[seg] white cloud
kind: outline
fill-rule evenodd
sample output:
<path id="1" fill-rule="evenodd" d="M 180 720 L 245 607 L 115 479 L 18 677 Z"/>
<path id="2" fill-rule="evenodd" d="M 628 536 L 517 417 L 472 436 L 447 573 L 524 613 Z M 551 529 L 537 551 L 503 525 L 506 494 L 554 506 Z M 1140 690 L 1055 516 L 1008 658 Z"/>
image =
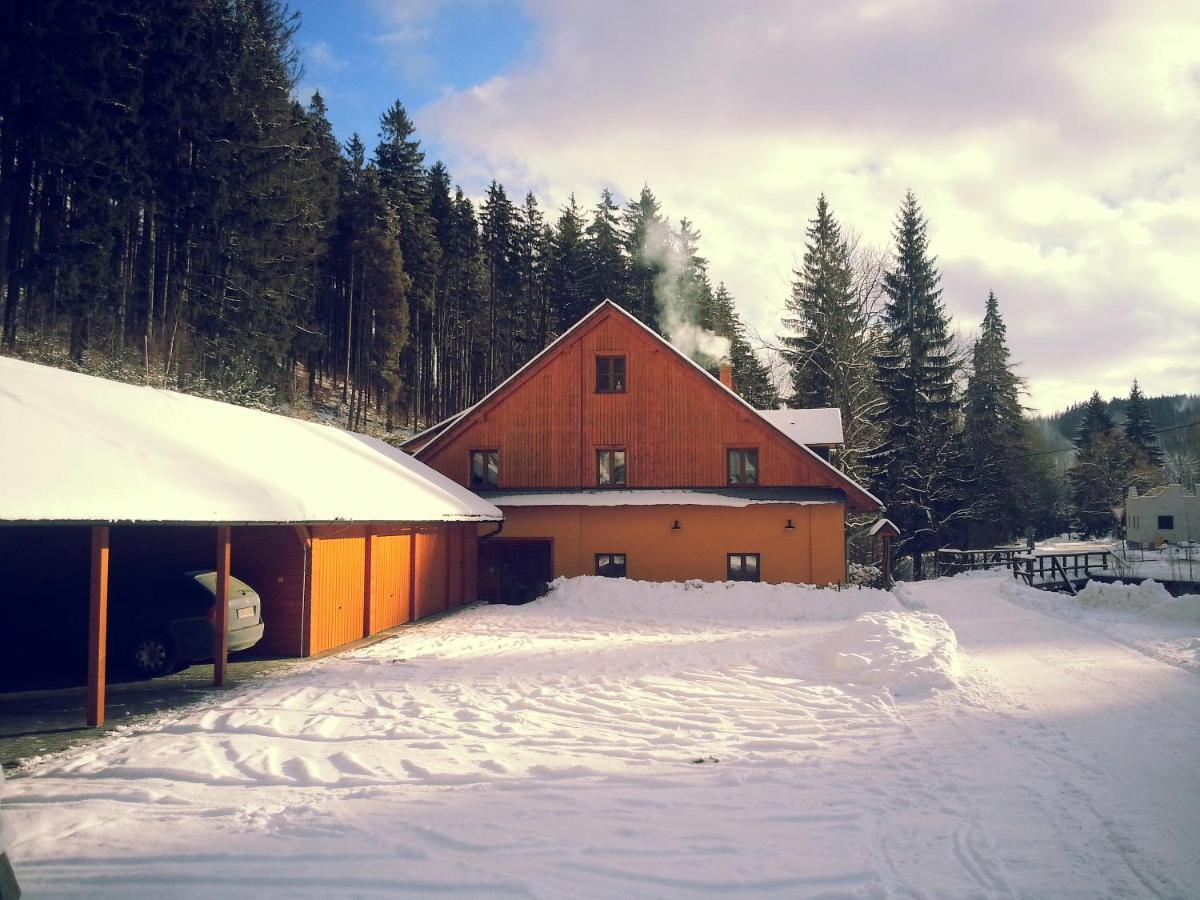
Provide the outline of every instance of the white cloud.
<path id="1" fill-rule="evenodd" d="M 1036 406 L 1051 409 L 1100 391 L 1121 394 L 1135 376 L 1150 393 L 1200 390 L 1200 253 L 1200 59 L 1200 7 L 1169 2 L 1019 2 L 967 4 L 949 0 L 890 0 L 860 4 L 812 2 L 584 4 L 529 3 L 538 43 L 528 62 L 481 85 L 448 95 L 421 112 L 421 128 L 447 150 L 453 173 L 469 185 L 497 177 L 518 195 L 530 188 L 555 205 L 574 190 L 586 206 L 604 184 L 634 194 L 647 181 L 673 217 L 686 216 L 699 226 L 713 276 L 727 281 L 747 319 L 764 334 L 773 334 L 816 195 L 824 190 L 842 222 L 875 243 L 888 243 L 896 206 L 911 185 L 931 220 L 931 241 L 945 273 L 946 301 L 965 331 L 976 328 L 988 289 L 996 290 Z"/>
<path id="2" fill-rule="evenodd" d="M 346 68 L 347 63 L 335 53 L 330 44 L 322 39 L 306 45 L 304 57 L 307 64 L 326 71 L 338 71 Z"/>

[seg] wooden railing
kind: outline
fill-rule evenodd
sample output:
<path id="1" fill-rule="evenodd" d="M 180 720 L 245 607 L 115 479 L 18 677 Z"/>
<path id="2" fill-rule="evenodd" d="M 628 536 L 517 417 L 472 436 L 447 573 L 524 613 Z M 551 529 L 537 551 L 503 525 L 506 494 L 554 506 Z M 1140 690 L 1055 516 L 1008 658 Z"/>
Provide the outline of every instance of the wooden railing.
<path id="1" fill-rule="evenodd" d="M 1076 593 L 1075 582 L 1086 581 L 1091 575 L 1093 570 L 1108 570 L 1110 551 L 1091 551 L 1085 552 L 1042 554 L 1037 555 L 1027 554 L 1014 555 L 1011 560 L 1013 576 L 1023 580 L 1032 587 L 1045 588 L 1064 588 L 1072 594 Z"/>
<path id="2" fill-rule="evenodd" d="M 935 569 L 938 576 L 956 574 L 962 572 L 1009 566 L 1014 556 L 1022 552 L 1016 549 L 993 549 L 971 550 L 941 549 L 935 552 Z"/>

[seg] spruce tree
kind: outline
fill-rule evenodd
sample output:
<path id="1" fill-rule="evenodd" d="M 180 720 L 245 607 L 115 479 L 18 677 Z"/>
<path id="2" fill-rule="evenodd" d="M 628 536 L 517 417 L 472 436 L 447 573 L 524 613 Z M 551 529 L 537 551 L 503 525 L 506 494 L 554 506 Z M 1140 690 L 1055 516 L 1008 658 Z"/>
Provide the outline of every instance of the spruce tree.
<path id="1" fill-rule="evenodd" d="M 716 334 L 730 339 L 730 360 L 736 392 L 745 400 L 757 409 L 773 409 L 778 406 L 779 396 L 768 369 L 758 357 L 745 336 L 745 327 L 736 311 L 733 298 L 724 283 L 720 283 L 712 294 L 711 303 L 711 318 L 703 325 Z"/>
<path id="2" fill-rule="evenodd" d="M 515 307 L 518 301 L 519 273 L 516 257 L 517 220 L 515 208 L 502 185 L 493 180 L 489 186 L 481 211 L 481 246 L 486 277 L 489 364 L 488 369 L 489 378 L 497 383 L 509 374 L 519 364 L 513 354 L 513 336 L 517 325 Z"/>
<path id="3" fill-rule="evenodd" d="M 842 414 L 845 444 L 839 461 L 854 478 L 866 475 L 860 459 L 878 444 L 879 430 L 875 419 L 880 405 L 875 356 L 878 338 L 869 307 L 871 299 L 855 271 L 849 246 L 823 194 L 817 200 L 816 216 L 810 221 L 802 266 L 796 273 L 783 324 L 787 332 L 781 337 L 784 359 L 788 363 L 791 394 L 787 401 L 792 408 L 838 407 Z"/>
<path id="4" fill-rule="evenodd" d="M 566 206 L 562 207 L 553 232 L 548 278 L 549 292 L 559 330 L 564 330 L 575 324 L 590 308 L 586 286 L 587 252 L 582 214 L 572 193 Z"/>
<path id="5" fill-rule="evenodd" d="M 665 270 L 670 248 L 670 228 L 661 213 L 661 206 L 649 187 L 644 185 L 637 200 L 628 203 L 622 215 L 626 251 L 630 261 L 628 310 L 648 326 L 661 333 L 659 304 L 656 293 L 659 279 Z"/>
<path id="6" fill-rule="evenodd" d="M 986 547 L 1010 538 L 1023 526 L 1022 458 L 1028 453 L 1023 414 L 1019 399 L 1020 381 L 1013 372 L 1006 340 L 1006 329 L 994 293 L 989 293 L 980 335 L 973 345 L 970 373 L 963 402 L 965 450 L 974 480 L 968 493 L 972 545 Z"/>
<path id="7" fill-rule="evenodd" d="M 1115 431 L 1115 423 L 1098 391 L 1094 391 L 1084 406 L 1081 421 L 1073 440 L 1076 447 L 1082 449 L 1088 445 L 1098 436 L 1109 436 Z"/>
<path id="8" fill-rule="evenodd" d="M 902 533 L 896 544 L 897 550 L 912 557 L 914 578 L 922 575 L 922 554 L 941 546 L 950 528 L 964 515 L 961 505 L 963 472 L 961 437 L 956 428 L 959 409 L 954 382 L 956 366 L 951 354 L 947 318 L 941 299 L 940 276 L 928 251 L 927 223 L 911 190 L 904 200 L 895 227 L 895 262 L 884 278 L 884 286 L 888 301 L 884 314 L 884 337 L 877 358 L 879 387 L 885 403 L 878 418 L 883 440 L 864 460 L 872 468 L 874 488 Z"/>
<path id="9" fill-rule="evenodd" d="M 592 220 L 586 230 L 586 288 L 589 305 L 593 306 L 606 298 L 626 308 L 629 303 L 629 261 L 624 252 L 623 239 L 618 218 L 619 208 L 608 189 L 603 189 L 599 203 L 593 208 Z"/>
<path id="10" fill-rule="evenodd" d="M 1132 383 L 1129 397 L 1125 405 L 1125 415 L 1124 434 L 1141 454 L 1149 465 L 1161 468 L 1164 458 L 1155 434 L 1155 427 L 1150 411 L 1136 379 Z"/>
<path id="11" fill-rule="evenodd" d="M 391 207 L 398 233 L 397 238 L 411 286 L 408 295 L 410 325 L 414 339 L 407 345 L 403 362 L 403 371 L 408 385 L 410 403 L 418 417 L 427 417 L 433 404 L 433 308 L 440 249 L 435 236 L 433 219 L 429 209 L 429 183 L 424 166 L 424 154 L 415 135 L 415 129 L 403 105 L 397 100 L 380 118 L 380 140 L 376 148 L 374 160 L 379 172 L 380 186 Z"/>

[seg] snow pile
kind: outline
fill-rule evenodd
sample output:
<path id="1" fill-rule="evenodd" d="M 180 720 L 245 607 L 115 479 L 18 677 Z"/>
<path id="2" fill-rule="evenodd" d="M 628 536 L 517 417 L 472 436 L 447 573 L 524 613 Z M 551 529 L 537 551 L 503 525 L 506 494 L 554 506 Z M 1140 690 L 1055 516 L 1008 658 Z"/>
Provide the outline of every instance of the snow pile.
<path id="1" fill-rule="evenodd" d="M 958 686 L 958 653 L 956 635 L 940 615 L 911 612 L 877 612 L 863 615 L 828 639 L 823 648 L 833 678 L 839 682 L 882 686 L 896 696 L 922 694 L 937 689 L 952 689 Z"/>
<path id="2" fill-rule="evenodd" d="M 555 579 L 547 595 L 524 608 L 532 615 L 568 616 L 574 618 L 611 618 L 623 621 L 642 620 L 742 621 L 747 620 L 819 621 L 849 620 L 866 612 L 901 609 L 893 594 L 880 590 L 854 587 L 840 590 L 803 585 L 738 582 L 648 582 L 592 576 Z"/>
<path id="3" fill-rule="evenodd" d="M 1151 579 L 1146 579 L 1139 584 L 1090 582 L 1078 594 L 1079 602 L 1090 607 L 1141 612 L 1148 617 L 1200 622 L 1200 595 L 1184 595 L 1177 598 L 1172 596 L 1162 585 Z"/>
<path id="4" fill-rule="evenodd" d="M 1173 599 L 1163 586 L 1149 578 L 1139 584 L 1109 583 L 1091 581 L 1077 594 L 1079 602 L 1087 606 L 1113 609 L 1136 610 L 1144 610 Z"/>

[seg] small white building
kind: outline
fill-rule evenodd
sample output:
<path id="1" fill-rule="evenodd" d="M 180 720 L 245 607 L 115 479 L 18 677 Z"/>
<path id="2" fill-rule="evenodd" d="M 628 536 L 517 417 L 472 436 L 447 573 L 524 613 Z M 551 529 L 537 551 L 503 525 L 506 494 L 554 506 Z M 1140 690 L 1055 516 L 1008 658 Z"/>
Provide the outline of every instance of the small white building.
<path id="1" fill-rule="evenodd" d="M 1134 488 L 1130 488 L 1125 509 L 1126 539 L 1132 545 L 1144 547 L 1157 546 L 1164 542 L 1200 541 L 1200 499 L 1195 492 L 1189 493 L 1179 483 L 1154 488 L 1140 496 Z"/>

